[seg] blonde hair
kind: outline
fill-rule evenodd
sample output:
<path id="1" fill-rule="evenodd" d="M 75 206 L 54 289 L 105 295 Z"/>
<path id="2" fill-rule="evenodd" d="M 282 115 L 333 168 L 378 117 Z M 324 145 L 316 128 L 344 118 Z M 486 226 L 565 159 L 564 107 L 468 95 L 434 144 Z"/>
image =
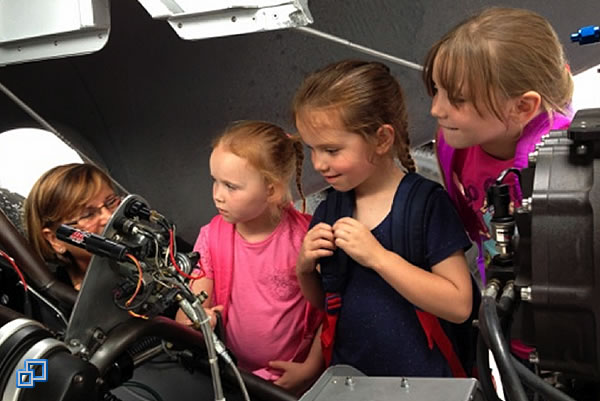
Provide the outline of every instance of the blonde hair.
<path id="1" fill-rule="evenodd" d="M 555 111 L 566 113 L 573 93 L 573 82 L 567 64 L 562 46 L 550 23 L 543 17 L 529 10 L 508 8 L 489 8 L 459 24 L 441 39 L 429 50 L 424 67 L 423 76 L 429 95 L 433 96 L 436 91 L 432 77 L 434 66 L 439 73 L 439 83 L 448 93 L 449 100 L 455 107 L 461 98 L 472 102 L 478 113 L 482 114 L 481 105 L 494 114 L 499 120 L 503 121 L 500 109 L 502 100 L 507 100 L 524 94 L 529 91 L 536 91 L 541 95 L 541 108 L 550 115 Z"/>
<path id="2" fill-rule="evenodd" d="M 289 183 L 294 174 L 298 192 L 302 200 L 302 211 L 306 210 L 306 201 L 302 187 L 302 168 L 304 157 L 303 146 L 299 138 L 290 135 L 277 125 L 262 121 L 239 121 L 232 124 L 218 137 L 213 142 L 213 149 L 218 146 L 222 146 L 235 155 L 248 161 L 265 178 L 266 182 L 274 185 L 279 188 L 283 189 L 283 196 L 278 205 L 282 209 L 288 206 L 292 199 Z"/>
<path id="3" fill-rule="evenodd" d="M 103 184 L 115 190 L 111 180 L 101 169 L 89 164 L 73 163 L 52 168 L 41 176 L 33 186 L 24 203 L 24 215 L 26 231 L 31 245 L 38 254 L 45 260 L 49 261 L 58 258 L 52 247 L 44 237 L 42 231 L 45 228 L 55 229 L 61 222 L 75 217 L 74 213 L 84 207 L 86 203 L 99 193 Z"/>
<path id="4" fill-rule="evenodd" d="M 372 140 L 380 127 L 384 124 L 390 124 L 394 129 L 395 136 L 394 145 L 395 156 L 408 171 L 416 171 L 415 163 L 410 154 L 410 146 L 406 108 L 401 87 L 397 80 L 392 76 L 388 67 L 378 62 L 368 62 L 357 60 L 345 60 L 327 66 L 308 76 L 297 91 L 293 101 L 293 116 L 295 120 L 301 112 L 310 109 L 324 109 L 331 108 L 339 111 L 344 127 L 350 131 L 361 135 L 367 140 Z"/>

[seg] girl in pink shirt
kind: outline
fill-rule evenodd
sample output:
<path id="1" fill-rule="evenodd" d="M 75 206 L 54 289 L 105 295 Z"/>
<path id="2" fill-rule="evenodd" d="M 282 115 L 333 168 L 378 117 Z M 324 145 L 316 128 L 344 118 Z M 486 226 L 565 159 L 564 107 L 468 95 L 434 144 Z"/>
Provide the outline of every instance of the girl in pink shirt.
<path id="1" fill-rule="evenodd" d="M 205 276 L 192 282 L 191 288 L 196 293 L 205 290 L 209 296 L 204 305 L 210 315 L 219 310 L 225 326 L 225 343 L 237 358 L 239 367 L 294 392 L 301 392 L 322 373 L 323 363 L 319 341 L 313 341 L 321 320 L 321 314 L 306 301 L 301 292 L 295 275 L 296 259 L 311 216 L 297 211 L 293 207 L 288 183 L 294 174 L 299 192 L 304 200 L 301 184 L 303 148 L 299 139 L 287 135 L 282 128 L 269 123 L 257 121 L 245 121 L 232 124 L 213 144 L 213 151 L 210 158 L 210 168 L 213 181 L 213 198 L 219 214 L 208 224 L 202 227 L 194 248 L 201 256 L 200 265 Z M 180 314 L 178 320 L 184 322 L 185 318 Z"/>
<path id="2" fill-rule="evenodd" d="M 444 183 L 472 240 L 479 246 L 478 264 L 481 277 L 485 283 L 485 269 L 496 253 L 490 227 L 491 212 L 485 201 L 486 191 L 504 169 L 511 168 L 521 169 L 527 166 L 529 153 L 534 151 L 542 136 L 552 130 L 568 128 L 571 118 L 570 103 L 573 91 L 573 83 L 562 46 L 553 28 L 545 18 L 529 10 L 509 8 L 490 8 L 464 21 L 451 30 L 430 49 L 426 59 L 423 77 L 432 100 L 431 113 L 438 121 L 436 148 Z M 505 182 L 511 185 L 511 195 L 516 205 L 520 204 L 521 195 L 517 180 L 511 175 Z"/>

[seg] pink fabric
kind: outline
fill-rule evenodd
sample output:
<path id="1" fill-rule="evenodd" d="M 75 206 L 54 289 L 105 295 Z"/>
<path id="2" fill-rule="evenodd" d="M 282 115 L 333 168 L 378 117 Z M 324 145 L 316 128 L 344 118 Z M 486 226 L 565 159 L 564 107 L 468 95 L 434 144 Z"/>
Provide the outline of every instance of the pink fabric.
<path id="1" fill-rule="evenodd" d="M 268 361 L 281 360 L 303 362 L 307 355 L 322 315 L 308 303 L 302 295 L 295 274 L 296 259 L 311 217 L 290 207 L 283 213 L 281 221 L 275 230 L 264 240 L 257 243 L 249 243 L 235 231 L 235 227 L 217 216 L 210 223 L 202 228 L 194 249 L 200 252 L 202 268 L 207 278 L 214 279 L 213 305 L 224 305 L 223 315 L 226 334 L 226 343 L 238 360 L 239 366 L 268 380 L 276 380 L 281 374 L 268 368 Z"/>
<path id="2" fill-rule="evenodd" d="M 488 155 L 478 146 L 457 150 L 448 145 L 445 140 L 443 130 L 438 130 L 436 145 L 437 155 L 445 186 L 461 218 L 470 237 L 479 246 L 479 255 L 478 264 L 482 279 L 485 284 L 485 262 L 483 258 L 483 244 L 486 239 L 487 229 L 484 214 L 481 209 L 485 195 L 485 191 L 503 170 L 509 167 L 524 168 L 528 166 L 528 154 L 535 150 L 535 145 L 541 141 L 541 136 L 552 130 L 560 130 L 568 127 L 572 117 L 555 113 L 551 118 L 545 113 L 541 113 L 526 125 L 516 147 L 515 156 L 512 160 L 504 161 L 496 159 Z M 521 199 L 521 193 L 515 179 L 509 176 L 505 182 L 512 183 L 511 192 L 517 204 Z"/>
<path id="3" fill-rule="evenodd" d="M 536 349 L 523 343 L 521 340 L 517 339 L 512 339 L 510 343 L 511 345 L 511 349 L 512 353 L 516 355 L 518 357 L 523 360 L 529 360 L 530 354 Z"/>
<path id="4" fill-rule="evenodd" d="M 453 174 L 454 183 L 457 188 L 459 188 L 470 208 L 481 218 L 482 214 L 481 209 L 484 205 L 487 190 L 496 180 L 492 177 L 497 177 L 499 171 L 512 167 L 515 159 L 505 160 L 500 160 L 495 158 L 484 151 L 478 146 L 465 149 L 465 152 L 457 153 L 456 158 L 456 170 Z M 515 178 L 513 174 L 509 174 L 503 182 L 511 185 L 512 194 L 514 195 L 514 188 Z"/>

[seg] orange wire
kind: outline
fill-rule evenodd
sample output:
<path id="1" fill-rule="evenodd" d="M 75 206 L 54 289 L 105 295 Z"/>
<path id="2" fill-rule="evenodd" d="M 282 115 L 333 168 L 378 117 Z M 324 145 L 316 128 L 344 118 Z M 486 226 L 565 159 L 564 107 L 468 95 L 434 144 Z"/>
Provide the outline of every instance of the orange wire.
<path id="1" fill-rule="evenodd" d="M 148 316 L 144 315 L 141 315 L 136 313 L 132 311 L 128 311 L 128 312 L 131 316 L 139 318 L 146 319 L 146 320 L 149 319 Z"/>
<path id="2" fill-rule="evenodd" d="M 132 255 L 128 253 L 125 256 L 132 260 L 136 266 L 138 271 L 138 279 L 137 283 L 136 288 L 132 296 L 127 300 L 125 305 L 128 307 L 138 294 L 142 284 L 143 274 L 143 272 L 140 264 L 138 260 Z"/>

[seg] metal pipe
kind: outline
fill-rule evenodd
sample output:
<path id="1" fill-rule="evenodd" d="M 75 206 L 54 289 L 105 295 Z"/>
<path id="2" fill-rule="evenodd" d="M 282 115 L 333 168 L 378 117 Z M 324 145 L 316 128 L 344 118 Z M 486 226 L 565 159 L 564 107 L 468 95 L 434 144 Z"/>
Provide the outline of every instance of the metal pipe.
<path id="1" fill-rule="evenodd" d="M 90 358 L 90 362 L 97 367 L 101 375 L 104 375 L 115 359 L 137 341 L 141 338 L 150 335 L 160 337 L 168 341 L 184 343 L 190 345 L 204 344 L 204 340 L 201 333 L 165 317 L 156 317 L 150 320 L 132 319 L 119 325 L 109 332 L 106 340 Z"/>
<path id="2" fill-rule="evenodd" d="M 27 241 L 18 231 L 3 212 L 0 211 L 0 242 L 5 248 L 7 252 L 23 270 L 27 274 L 28 278 L 32 279 L 39 291 L 46 295 L 63 303 L 69 307 L 73 306 L 77 298 L 77 291 L 71 287 L 57 280 L 50 272 L 41 257 L 34 252 Z"/>
<path id="3" fill-rule="evenodd" d="M 401 66 L 410 68 L 421 72 L 424 68 L 420 65 L 370 48 L 354 43 L 342 38 L 308 27 L 296 27 L 295 29 L 307 34 L 328 40 L 346 46 L 363 53 L 372 56 L 388 61 Z"/>
<path id="4" fill-rule="evenodd" d="M 0 306 L 0 327 L 13 320 L 20 318 L 26 318 L 25 316 L 5 306 L 1 305 Z"/>

